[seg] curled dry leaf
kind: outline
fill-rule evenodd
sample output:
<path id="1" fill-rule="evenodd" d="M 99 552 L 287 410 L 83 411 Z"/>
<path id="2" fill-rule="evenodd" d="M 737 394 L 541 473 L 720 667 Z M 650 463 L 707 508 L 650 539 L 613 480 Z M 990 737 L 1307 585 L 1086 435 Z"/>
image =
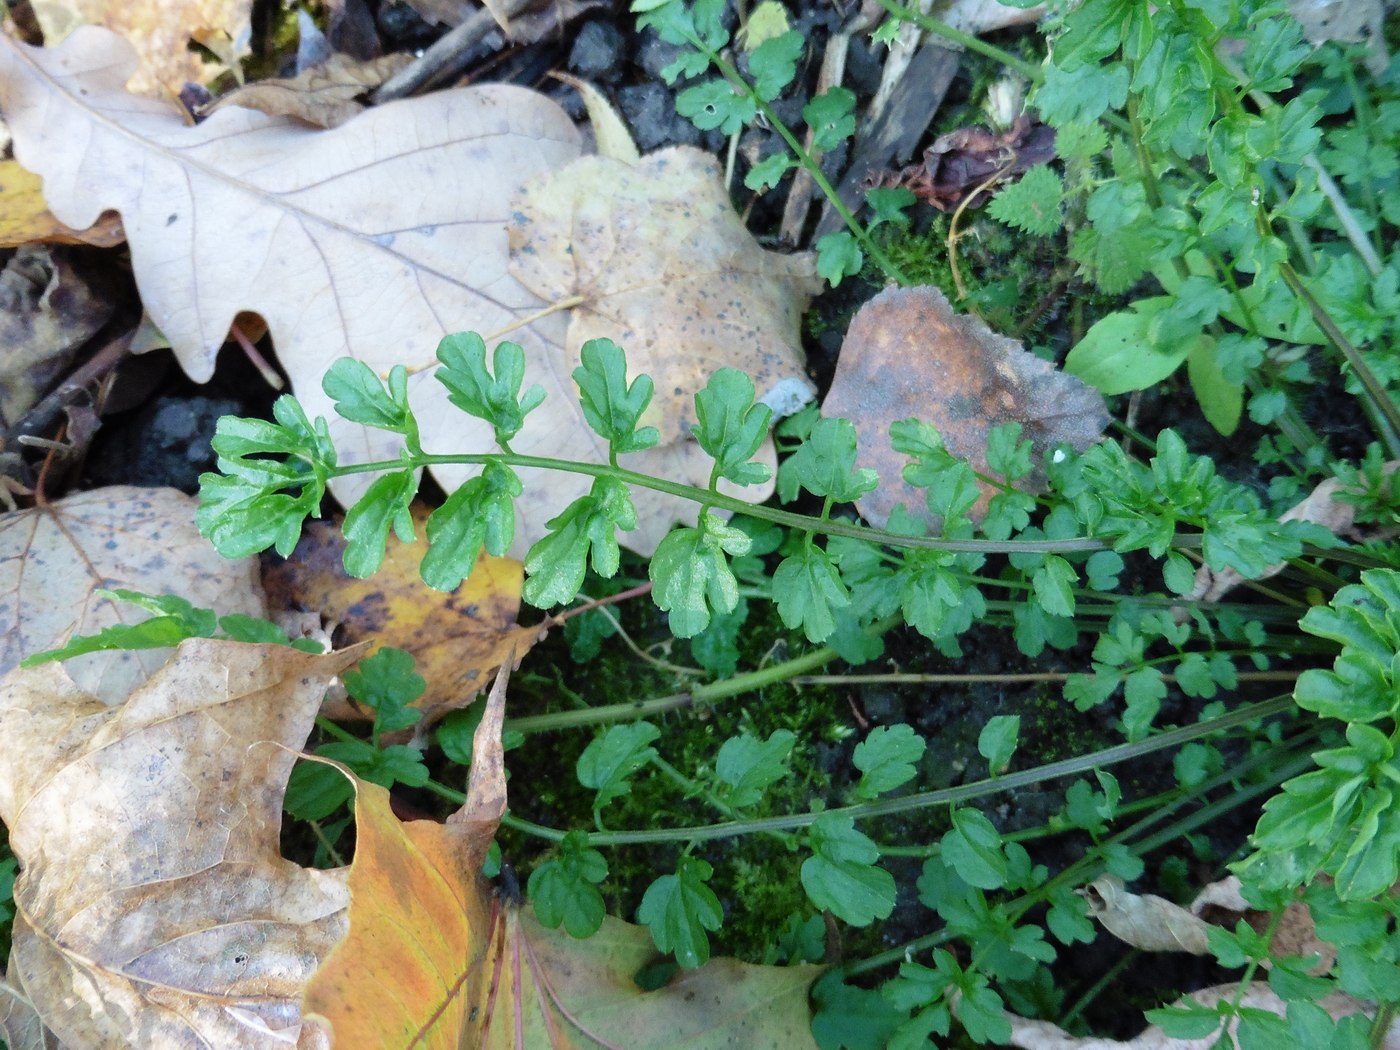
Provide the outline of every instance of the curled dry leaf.
<path id="1" fill-rule="evenodd" d="M 425 692 L 412 705 L 423 711 L 423 725 L 431 724 L 450 712 L 470 704 L 510 652 L 521 658 L 540 636 L 541 628 L 517 626 L 523 571 L 520 562 L 481 555 L 473 572 L 454 592 L 442 593 L 422 583 L 418 568 L 427 547 L 422 537 L 427 509 L 418 503 L 412 507 L 419 540 L 409 545 L 390 537 L 383 567 L 369 580 L 350 577 L 344 572 L 342 558 L 345 545 L 338 521 L 309 523 L 291 557 L 270 563 L 263 577 L 270 605 L 278 610 L 317 612 L 346 644 L 369 641 L 406 650 L 414 656 L 416 672 L 426 680 Z M 333 718 L 373 717 L 343 700 L 329 700 L 323 712 Z"/>
<path id="2" fill-rule="evenodd" d="M 565 345 L 569 321 L 507 272 L 512 196 L 523 181 L 561 168 L 581 152 L 580 135 L 561 108 L 540 94 L 503 85 L 483 85 L 375 107 L 334 130 L 316 131 L 287 119 L 230 107 L 191 129 L 169 108 L 120 90 L 136 59 L 124 41 L 100 30 L 84 28 L 57 49 L 37 49 L 0 39 L 0 105 L 14 132 L 18 159 L 43 176 L 49 205 L 63 222 L 84 227 L 106 208 L 122 215 L 144 304 L 188 374 L 203 382 L 237 312 L 254 310 L 264 318 L 296 394 L 312 416 L 327 416 L 344 465 L 398 457 L 398 437 L 339 419 L 319 383 L 334 359 L 352 355 L 383 375 L 395 364 L 426 366 L 441 336 L 456 331 L 508 332 L 527 352 L 526 384 L 539 383 L 549 396 L 511 446 L 521 453 L 605 462 L 608 450 L 586 425 L 571 376 L 578 356 Z M 648 367 L 669 408 L 687 413 L 697 377 L 725 364 L 747 367 L 747 345 L 768 346 L 773 364 L 797 345 L 796 318 L 815 284 L 807 260 L 773 260 L 757 249 L 725 202 L 709 221 L 658 231 L 685 241 L 647 243 L 645 259 L 616 255 L 622 236 L 600 231 L 589 247 L 604 254 L 581 272 L 618 267 L 651 280 L 652 310 L 673 308 L 656 299 L 655 274 L 669 267 L 730 266 L 722 292 L 691 281 L 695 301 L 673 301 L 676 316 L 622 322 L 661 340 L 689 327 L 687 351 L 657 353 L 628 345 L 626 331 L 607 332 Z M 425 372 L 411 376 L 409 393 L 427 448 L 441 453 L 482 452 L 493 448 L 492 428 L 451 408 L 443 386 Z M 590 486 L 589 478 L 525 471 L 526 495 L 517 501 L 516 555 L 545 533 L 545 523 Z M 628 467 L 704 487 L 712 463 L 688 437 L 628 458 Z M 677 520 L 694 521 L 696 509 L 690 502 L 641 490 L 635 494 L 640 529 L 620 538 L 648 554 Z M 763 300 L 758 317 L 719 316 L 705 306 L 716 298 L 747 311 L 747 291 L 734 284 L 776 284 L 778 301 Z M 809 387 L 793 362 L 764 395 L 799 402 Z M 371 478 L 359 475 L 334 481 L 332 491 L 347 506 L 363 494 Z M 682 176 L 670 193 L 694 193 L 713 203 L 724 196 L 719 185 L 704 190 L 693 174 Z M 596 282 L 584 290 L 639 303 L 647 290 Z M 466 467 L 438 467 L 433 474 L 450 491 L 474 472 Z M 730 356 L 706 356 L 700 365 L 683 356 L 729 338 Z M 679 211 L 664 194 L 632 203 L 646 212 Z M 596 299 L 587 305 L 593 318 L 626 313 Z M 579 287 L 560 275 L 541 270 L 542 287 Z M 668 436 L 685 434 L 685 419 L 666 419 L 660 427 Z M 766 491 L 741 490 L 745 498 L 762 499 Z"/>
<path id="3" fill-rule="evenodd" d="M 173 594 L 221 613 L 266 614 L 255 559 L 225 560 L 194 528 L 195 499 L 175 490 L 117 486 L 79 493 L 41 508 L 0 514 L 0 674 L 16 666 L 23 657 L 60 645 L 76 634 L 94 634 L 110 624 L 143 621 L 149 614 L 130 604 L 109 602 L 93 593 L 100 588 L 123 588 L 157 594 Z M 169 649 L 88 654 L 64 664 L 79 687 L 107 702 L 117 702 L 166 661 Z"/>
<path id="4" fill-rule="evenodd" d="M 529 912 L 493 893 L 479 872 L 507 800 L 500 738 L 507 672 L 501 669 L 473 740 L 473 761 L 466 805 L 443 825 L 422 821 L 401 824 L 390 809 L 386 791 L 372 784 L 356 784 L 357 847 L 349 878 L 351 894 L 349 933 L 306 987 L 305 1014 L 334 1033 L 336 1047 L 475 1047 L 492 1050 L 626 1047 L 630 1050 L 780 1046 L 790 1050 L 813 1050 L 806 991 L 821 969 L 813 966 L 765 967 L 718 958 L 648 993 L 639 989 L 633 977 L 657 957 L 646 930 L 611 918 L 586 942 L 541 926 Z"/>
<path id="5" fill-rule="evenodd" d="M 1207 932 L 1209 925 L 1197 915 L 1159 896 L 1134 894 L 1127 890 L 1121 878 L 1107 873 L 1077 892 L 1087 900 L 1091 914 L 1113 935 L 1131 946 L 1148 951 L 1183 951 L 1199 955 L 1208 954 Z"/>
<path id="6" fill-rule="evenodd" d="M 365 110 L 364 97 L 413 60 L 411 55 L 398 53 L 364 61 L 336 52 L 325 62 L 308 69 L 291 78 L 274 78 L 243 85 L 221 97 L 207 109 L 207 113 L 234 106 L 256 110 L 272 116 L 290 116 L 322 128 L 337 127 Z"/>
<path id="7" fill-rule="evenodd" d="M 131 42 L 140 57 L 140 64 L 129 82 L 131 90 L 140 94 L 178 96 L 186 81 L 207 84 L 250 52 L 252 0 L 35 0 L 31 5 L 49 47 L 56 45 L 82 26 L 103 26 Z M 219 57 L 220 62 L 209 63 L 192 43 Z"/>
<path id="8" fill-rule="evenodd" d="M 64 249 L 30 245 L 17 250 L 0 271 L 0 417 L 0 429 L 14 425 L 52 387 L 82 345 L 104 325 L 114 311 L 112 301 L 100 288 L 94 288 Z"/>
<path id="9" fill-rule="evenodd" d="M 184 642 L 166 665 L 120 704 L 108 703 L 82 690 L 57 663 L 13 671 L 0 682 L 0 736 L 26 760 L 0 766 L 0 811 L 21 869 L 15 883 L 15 923 L 9 972 L 49 1029 L 69 1047 L 132 1046 L 153 1050 L 206 1046 L 251 1048 L 326 1047 L 313 1031 L 298 1043 L 302 984 L 345 931 L 348 894 L 344 873 L 304 869 L 280 857 L 281 801 L 294 760 L 313 723 L 326 684 L 362 654 L 356 651 L 314 656 L 286 647 L 194 639 Z"/>
<path id="10" fill-rule="evenodd" d="M 891 423 L 914 417 L 937 427 L 950 453 L 969 460 L 980 473 L 989 473 L 986 458 L 987 434 L 991 428 L 1010 422 L 1022 423 L 1022 436 L 1032 441 L 1035 460 L 1060 443 L 1081 451 L 1099 439 L 1108 417 L 1101 394 L 1024 350 L 1018 342 L 995 333 L 974 316 L 956 314 L 941 290 L 928 286 L 883 291 L 859 310 L 849 327 L 822 414 L 851 419 L 859 437 L 858 466 L 874 468 L 883 484 L 856 503 L 862 514 L 875 525 L 883 526 L 895 506 L 902 503 L 916 518 L 934 524 L 921 492 L 899 480 L 907 458 L 893 451 L 888 435 Z M 981 513 L 992 493 L 986 490 L 975 511 Z M 1032 473 L 1022 484 L 1039 485 L 1044 479 Z"/>

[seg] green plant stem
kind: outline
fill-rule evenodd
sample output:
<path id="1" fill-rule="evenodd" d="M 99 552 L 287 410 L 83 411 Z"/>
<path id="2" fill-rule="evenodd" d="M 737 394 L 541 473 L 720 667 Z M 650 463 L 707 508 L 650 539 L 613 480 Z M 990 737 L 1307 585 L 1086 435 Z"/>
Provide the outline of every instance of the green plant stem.
<path id="1" fill-rule="evenodd" d="M 953 787 L 901 797 L 832 808 L 825 811 L 861 820 L 958 803 L 1051 780 L 1082 773 L 1192 741 L 1289 710 L 1294 705 L 1291 695 L 1249 705 L 1209 721 L 1170 730 L 1143 741 L 1120 745 L 1027 770 Z M 805 813 L 649 831 L 590 832 L 590 845 L 611 845 L 718 840 L 759 832 L 798 830 L 810 826 L 820 814 Z M 564 832 L 523 821 L 509 825 L 553 841 L 561 841 Z"/>
<path id="2" fill-rule="evenodd" d="M 819 164 L 807 150 L 802 142 L 734 66 L 720 54 L 707 48 L 697 39 L 691 39 L 692 46 L 703 53 L 729 83 L 748 95 L 789 148 L 868 255 L 876 262 L 889 278 L 902 286 L 909 286 L 910 280 L 882 249 L 865 226 L 861 223 L 823 173 Z"/>
<path id="3" fill-rule="evenodd" d="M 616 479 L 627 484 L 664 493 L 769 522 L 798 531 L 814 531 L 899 548 L 982 553 L 1057 553 L 1090 552 L 1111 549 L 1111 543 L 1090 537 L 1059 540 L 962 540 L 904 535 L 835 519 L 828 521 L 746 501 L 610 465 L 515 454 L 495 453 L 491 454 L 434 454 L 336 467 L 328 473 L 328 478 L 446 465 L 483 465 L 490 460 L 511 466 L 531 467 Z M 1197 549 L 1203 544 L 1201 534 L 1175 535 L 1173 549 Z"/>
<path id="4" fill-rule="evenodd" d="M 583 710 L 550 713 L 506 720 L 504 729 L 528 733 L 536 733 L 623 720 L 633 720 L 691 707 L 702 706 L 788 680 L 807 671 L 821 667 L 837 658 L 838 652 L 833 647 L 825 646 L 789 660 L 756 670 L 699 686 L 692 690 L 648 700 L 594 707 Z M 893 626 L 893 620 L 885 620 L 871 626 L 871 630 L 882 634 Z"/>
<path id="5" fill-rule="evenodd" d="M 1288 263 L 1280 263 L 1279 272 L 1292 291 L 1307 306 L 1315 321 L 1335 347 L 1343 356 L 1368 395 L 1362 402 L 1391 458 L 1400 457 L 1400 408 L 1371 369 L 1359 351 L 1340 330 L 1327 312 L 1309 291 L 1293 268 Z"/>

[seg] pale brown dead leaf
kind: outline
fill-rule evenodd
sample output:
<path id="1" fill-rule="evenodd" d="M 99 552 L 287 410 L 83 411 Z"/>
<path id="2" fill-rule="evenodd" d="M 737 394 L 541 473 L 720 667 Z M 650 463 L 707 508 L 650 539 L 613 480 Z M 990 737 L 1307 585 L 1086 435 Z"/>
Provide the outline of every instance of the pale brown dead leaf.
<path id="1" fill-rule="evenodd" d="M 0 428 L 14 425 L 51 387 L 69 365 L 79 348 L 103 326 L 112 314 L 115 305 L 101 287 L 93 287 L 64 249 L 36 245 L 22 247 L 12 255 L 0 272 L 0 390 Z"/>
<path id="2" fill-rule="evenodd" d="M 1374 536 L 1364 536 L 1354 527 L 1358 505 L 1341 497 L 1362 495 L 1359 490 L 1345 486 L 1339 478 L 1329 478 L 1320 483 L 1302 500 L 1279 516 L 1280 521 L 1298 521 L 1319 524 L 1339 537 L 1353 541 L 1375 538 L 1385 538 L 1394 534 L 1394 530 L 1386 530 Z M 1217 602 L 1245 580 L 1240 573 L 1229 567 L 1216 571 L 1203 564 L 1197 570 L 1192 591 L 1186 597 L 1193 600 Z M 1288 563 L 1281 562 L 1266 568 L 1255 580 L 1267 579 L 1281 573 Z M 1392 460 L 1382 465 L 1383 476 L 1390 477 L 1400 466 L 1400 460 Z"/>
<path id="3" fill-rule="evenodd" d="M 823 406 L 823 415 L 848 418 L 856 427 L 859 443 L 857 466 L 874 468 L 883 483 L 856 503 L 861 512 L 873 525 L 884 526 L 895 506 L 901 504 L 918 520 L 935 525 L 922 493 L 900 480 L 907 458 L 893 450 L 888 436 L 891 423 L 913 417 L 937 428 L 951 454 L 968 460 L 979 473 L 990 473 L 986 458 L 988 431 L 1009 421 L 1022 423 L 1022 437 L 1032 441 L 1034 462 L 1060 443 L 1081 451 L 1099 439 L 1108 417 L 1101 394 L 1024 350 L 1018 342 L 993 332 L 975 316 L 956 314 L 941 290 L 925 287 L 887 289 L 866 303 L 852 320 L 843 343 L 832 385 Z M 1044 481 L 1039 471 L 1019 483 L 1032 489 Z M 992 492 L 986 488 L 974 512 L 981 514 Z"/>
<path id="4" fill-rule="evenodd" d="M 256 110 L 272 116 L 290 116 L 322 128 L 335 128 L 365 110 L 362 98 L 412 61 L 412 55 L 397 53 L 365 61 L 336 52 L 325 62 L 306 70 L 294 77 L 265 79 L 241 86 L 221 97 L 205 111 L 211 113 L 233 106 Z"/>
<path id="5" fill-rule="evenodd" d="M 186 81 L 207 84 L 250 52 L 252 0 L 33 0 L 31 5 L 49 47 L 55 46 L 82 26 L 101 26 L 116 32 L 134 45 L 141 62 L 130 82 L 130 89 L 139 94 L 177 97 Z M 221 62 L 208 62 L 190 44 L 197 43 L 220 57 Z"/>
<path id="6" fill-rule="evenodd" d="M 266 321 L 281 360 L 308 414 L 328 417 L 343 465 L 397 457 L 397 437 L 338 419 L 319 381 L 335 358 L 353 355 L 383 375 L 395 364 L 427 365 L 441 336 L 456 331 L 506 332 L 526 349 L 526 384 L 539 383 L 550 397 L 511 446 L 523 454 L 606 462 L 607 447 L 585 424 L 571 375 L 578 357 L 566 347 L 567 312 L 539 313 L 548 305 L 507 272 L 507 227 L 517 186 L 578 157 L 581 137 L 560 108 L 541 95 L 501 84 L 454 90 L 374 108 L 336 129 L 318 132 L 288 120 L 232 107 L 189 129 L 173 111 L 119 90 L 134 58 L 122 40 L 87 28 L 53 51 L 0 40 L 0 106 L 15 133 L 18 159 L 43 176 L 50 206 L 63 222 L 82 226 L 107 207 L 122 214 L 145 307 L 189 375 L 203 381 L 236 313 L 255 309 Z M 711 345 L 717 337 L 732 338 L 733 358 L 705 357 L 702 363 L 629 345 L 627 331 L 606 332 L 649 368 L 666 404 L 685 414 L 661 426 L 674 440 L 625 460 L 634 469 L 704 487 L 711 462 L 686 435 L 696 377 L 724 364 L 745 368 L 751 339 L 775 366 L 796 344 L 796 319 L 813 282 L 809 260 L 769 258 L 748 239 L 730 210 L 713 214 L 714 229 L 686 228 L 700 243 L 648 246 L 653 263 L 625 262 L 646 275 L 693 260 L 703 267 L 718 265 L 711 238 L 726 240 L 734 256 L 717 298 L 745 305 L 754 289 L 734 286 L 768 281 L 797 294 L 791 302 L 768 301 L 754 318 L 709 317 L 711 331 L 682 333 Z M 450 407 L 442 385 L 426 371 L 409 379 L 425 447 L 434 452 L 482 452 L 493 448 L 492 429 Z M 545 523 L 590 486 L 587 477 L 522 471 L 528 495 L 517 502 L 516 556 L 545 532 Z M 635 493 L 640 528 L 620 539 L 648 554 L 676 521 L 695 521 L 695 504 L 654 493 Z M 760 392 L 772 400 L 798 404 L 810 389 L 799 368 Z M 648 339 L 674 336 L 701 303 L 684 303 L 682 317 L 647 322 Z M 332 482 L 333 494 L 348 506 L 371 481 L 359 475 Z M 723 196 L 721 187 L 701 188 L 693 170 L 676 183 L 676 192 Z M 475 471 L 441 466 L 434 477 L 450 491 Z M 644 290 L 609 289 L 635 306 Z M 715 289 L 691 282 L 696 295 L 715 298 Z M 594 318 L 612 308 L 597 300 L 588 305 Z M 763 499 L 766 490 L 740 490 L 746 499 Z M 769 443 L 758 456 L 771 464 L 776 456 Z M 678 211 L 663 198 L 655 207 Z"/>
<path id="7" fill-rule="evenodd" d="M 122 703 L 110 704 L 81 690 L 58 663 L 12 672 L 0 682 L 0 737 L 26 760 L 0 766 L 0 811 L 21 869 L 15 883 L 16 918 L 9 972 L 52 1033 L 73 1047 L 139 1047 L 147 1049 L 327 1047 L 321 1032 L 301 1029 L 299 1002 L 303 983 L 346 930 L 346 873 L 304 869 L 280 857 L 281 800 L 296 754 L 311 729 L 325 685 L 362 654 L 354 650 L 319 657 L 276 645 L 256 646 L 196 639 L 184 642 L 169 663 Z"/>
<path id="8" fill-rule="evenodd" d="M 685 439 L 695 421 L 693 395 L 720 366 L 736 367 L 751 376 L 761 397 L 783 416 L 812 398 L 813 389 L 802 370 L 799 321 L 807 302 L 821 287 L 811 254 L 786 255 L 762 249 L 744 227 L 729 201 L 716 159 L 692 147 L 674 147 L 648 155 L 635 165 L 602 156 L 583 157 L 561 170 L 531 180 L 520 191 L 511 220 L 511 274 L 544 299 L 584 298 L 572 311 L 566 343 L 573 354 L 590 338 L 609 337 L 627 350 L 630 371 L 656 377 L 656 393 L 643 423 L 661 428 L 663 443 Z"/>
<path id="9" fill-rule="evenodd" d="M 1200 955 L 1210 953 L 1207 938 L 1208 924 L 1198 916 L 1163 898 L 1151 894 L 1140 895 L 1128 891 L 1122 879 L 1107 873 L 1078 891 L 1088 901 L 1090 914 L 1117 938 L 1134 947 L 1147 951 L 1182 951 Z"/>
<path id="10" fill-rule="evenodd" d="M 194 526 L 195 499 L 173 489 L 110 487 L 77 494 L 43 507 L 0 515 L 0 674 L 16 666 L 23 657 L 60 645 L 76 634 L 94 634 L 110 624 L 143 621 L 149 614 L 128 603 L 114 603 L 93 594 L 97 588 L 122 588 L 183 597 L 199 607 L 262 616 L 265 612 L 256 559 L 224 560 Z M 166 661 L 169 649 L 88 654 L 65 664 L 80 687 L 111 703 L 121 698 Z"/>
<path id="11" fill-rule="evenodd" d="M 1168 1037 L 1157 1025 L 1150 1026 L 1133 1039 L 1119 1040 L 1091 1036 L 1079 1037 L 1071 1035 L 1052 1023 L 1006 1013 L 1012 1028 L 1010 1045 L 1030 1050 L 1214 1050 L 1222 1045 L 1218 1033 L 1199 1039 L 1180 1039 Z M 1238 995 L 1240 1008 L 1263 1010 L 1283 1017 L 1287 1004 L 1265 982 L 1253 981 L 1241 994 L 1239 984 L 1220 985 L 1195 991 L 1178 1003 L 1190 1001 L 1211 1008 L 1223 1001 L 1233 1001 Z M 1318 1000 L 1317 1004 L 1335 1019 L 1358 1013 L 1373 1015 L 1375 1007 L 1342 993 L 1335 993 Z M 1392 1023 L 1380 1044 L 1373 1044 L 1379 1050 L 1400 1050 L 1400 1019 Z M 1239 1048 L 1235 1037 L 1236 1021 L 1228 1024 L 1226 1047 Z"/>

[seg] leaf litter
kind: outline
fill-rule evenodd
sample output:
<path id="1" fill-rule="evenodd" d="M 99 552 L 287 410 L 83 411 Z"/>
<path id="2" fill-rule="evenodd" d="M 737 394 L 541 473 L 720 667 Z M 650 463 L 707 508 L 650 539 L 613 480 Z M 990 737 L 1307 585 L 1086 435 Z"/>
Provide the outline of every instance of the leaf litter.
<path id="1" fill-rule="evenodd" d="M 325 1048 L 335 1046 L 630 1047 L 809 1046 L 807 990 L 819 966 L 769 967 L 716 959 L 648 993 L 635 986 L 634 973 L 657 957 L 645 930 L 612 919 L 588 942 L 541 928 L 528 911 L 499 901 L 481 875 L 481 865 L 507 803 L 500 729 L 510 660 L 502 667 L 475 735 L 467 801 L 446 823 L 398 821 L 383 788 L 356 781 L 357 851 L 350 869 L 304 869 L 279 855 L 281 808 L 287 780 L 329 683 L 363 654 L 363 647 L 314 656 L 286 647 L 191 639 L 144 685 L 114 704 L 89 695 L 57 663 L 13 671 L 0 682 L 0 734 L 33 760 L 0 768 L 0 811 L 22 870 L 15 883 L 16 923 L 8 980 L 33 1010 L 0 1010 L 0 1031 L 17 1041 L 40 1020 L 65 1046 L 133 1045 L 154 1050 L 200 1046 Z"/>
<path id="2" fill-rule="evenodd" d="M 798 318 L 816 285 L 809 257 L 765 254 L 743 230 L 715 177 L 713 161 L 701 154 L 669 155 L 645 170 L 677 180 L 647 187 L 640 173 L 626 179 L 649 239 L 634 258 L 619 254 L 633 215 L 606 216 L 588 246 L 603 253 L 573 280 L 547 267 L 545 255 L 510 263 L 507 225 L 520 237 L 516 189 L 530 182 L 524 205 L 547 209 L 540 221 L 568 218 L 569 163 L 582 155 L 582 138 L 561 108 L 540 94 L 506 85 L 482 85 L 374 107 L 332 131 L 314 131 L 293 120 L 232 107 L 191 128 L 172 109 L 121 90 L 135 60 L 128 44 L 101 29 L 82 28 L 56 49 L 38 49 L 0 40 L 0 104 L 14 133 L 17 158 L 44 177 L 48 204 L 63 222 L 82 228 L 108 208 L 122 216 L 144 305 L 190 377 L 203 382 L 239 310 L 262 315 L 296 393 L 311 415 L 326 415 L 344 464 L 395 458 L 396 437 L 337 418 L 319 380 L 337 357 L 354 356 L 383 375 L 395 364 L 422 366 L 444 334 L 465 330 L 505 334 L 526 348 L 528 384 L 539 383 L 550 396 L 512 445 L 523 454 L 603 461 L 607 451 L 588 428 L 574 396 L 575 341 L 592 316 L 625 319 L 643 340 L 684 334 L 691 343 L 662 355 L 629 346 L 637 372 L 649 370 L 664 397 L 659 413 L 687 412 L 700 377 L 724 363 L 771 377 L 761 394 L 794 405 L 810 394 L 798 348 Z M 422 372 L 410 378 L 410 396 L 428 449 L 478 453 L 493 447 L 490 426 L 451 410 L 443 387 Z M 590 485 L 581 475 L 540 477 L 525 469 L 526 495 L 517 501 L 517 556 L 545 532 L 545 523 Z M 663 419 L 668 441 L 626 461 L 638 470 L 701 486 L 708 484 L 710 462 L 689 438 L 683 416 Z M 639 489 L 634 495 L 641 527 L 622 540 L 648 554 L 677 520 L 694 522 L 696 508 L 690 502 Z M 636 279 L 693 265 L 727 277 L 728 291 L 707 307 L 708 290 L 692 285 L 694 301 L 656 301 L 661 289 L 637 286 Z M 688 222 L 674 194 L 700 194 L 710 207 L 706 222 Z M 335 497 L 349 506 L 370 483 L 364 475 L 333 481 Z M 443 488 L 453 490 L 471 471 L 446 465 L 433 470 Z M 556 296 L 585 296 L 574 324 Z M 770 301 L 750 301 L 751 285 L 771 285 Z M 668 312 L 643 323 L 633 306 Z M 609 268 L 620 272 L 615 284 L 593 280 Z M 767 491 L 750 487 L 744 498 L 763 499 Z"/>

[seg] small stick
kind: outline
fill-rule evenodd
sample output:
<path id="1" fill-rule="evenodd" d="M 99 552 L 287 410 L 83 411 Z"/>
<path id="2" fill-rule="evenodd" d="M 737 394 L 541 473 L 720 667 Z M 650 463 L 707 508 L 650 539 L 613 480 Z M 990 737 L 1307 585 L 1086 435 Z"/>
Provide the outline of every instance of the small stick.
<path id="1" fill-rule="evenodd" d="M 371 95 L 372 102 L 376 104 L 406 97 L 428 84 L 448 68 L 464 53 L 479 43 L 494 29 L 500 28 L 496 18 L 488 9 L 481 8 L 430 46 L 419 58 L 392 77 Z M 508 19 L 525 11 L 535 0 L 504 0 L 504 14 Z"/>

